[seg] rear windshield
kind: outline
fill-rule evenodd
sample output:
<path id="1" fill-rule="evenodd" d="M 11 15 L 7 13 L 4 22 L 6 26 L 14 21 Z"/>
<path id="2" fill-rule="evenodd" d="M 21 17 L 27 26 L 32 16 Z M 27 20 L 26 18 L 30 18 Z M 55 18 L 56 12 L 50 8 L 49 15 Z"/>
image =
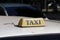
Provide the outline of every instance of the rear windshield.
<path id="1" fill-rule="evenodd" d="M 7 10 L 9 16 L 34 16 L 35 13 L 36 15 L 38 10 L 34 8 L 22 7 L 6 7 L 6 11 Z M 40 14 L 40 13 L 39 12 L 39 14 Z"/>

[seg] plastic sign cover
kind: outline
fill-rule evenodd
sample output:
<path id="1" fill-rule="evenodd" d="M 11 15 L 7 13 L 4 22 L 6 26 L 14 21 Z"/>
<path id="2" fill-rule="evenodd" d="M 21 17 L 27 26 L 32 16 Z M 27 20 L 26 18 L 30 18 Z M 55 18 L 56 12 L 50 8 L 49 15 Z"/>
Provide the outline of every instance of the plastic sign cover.
<path id="1" fill-rule="evenodd" d="M 27 27 L 40 27 L 45 26 L 45 22 L 44 22 L 43 18 L 21 18 L 19 21 L 18 26 Z"/>

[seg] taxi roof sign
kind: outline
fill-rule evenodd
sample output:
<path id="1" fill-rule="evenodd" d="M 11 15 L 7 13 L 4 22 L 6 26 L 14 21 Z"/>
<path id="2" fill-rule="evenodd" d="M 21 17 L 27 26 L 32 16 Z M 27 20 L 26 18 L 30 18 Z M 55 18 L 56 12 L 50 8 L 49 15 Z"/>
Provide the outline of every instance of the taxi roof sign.
<path id="1" fill-rule="evenodd" d="M 45 22 L 44 22 L 43 18 L 21 18 L 19 21 L 18 26 L 25 27 L 38 27 L 41 26 L 39 27 L 45 26 Z"/>

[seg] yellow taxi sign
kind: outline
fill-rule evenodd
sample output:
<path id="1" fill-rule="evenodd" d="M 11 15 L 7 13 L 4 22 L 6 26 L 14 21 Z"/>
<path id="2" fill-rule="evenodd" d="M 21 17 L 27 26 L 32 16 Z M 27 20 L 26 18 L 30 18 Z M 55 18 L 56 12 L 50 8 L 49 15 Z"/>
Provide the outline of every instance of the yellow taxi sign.
<path id="1" fill-rule="evenodd" d="M 44 22 L 43 18 L 21 18 L 19 21 L 18 26 L 27 27 L 36 27 L 41 26 L 39 27 L 45 26 L 45 22 Z"/>

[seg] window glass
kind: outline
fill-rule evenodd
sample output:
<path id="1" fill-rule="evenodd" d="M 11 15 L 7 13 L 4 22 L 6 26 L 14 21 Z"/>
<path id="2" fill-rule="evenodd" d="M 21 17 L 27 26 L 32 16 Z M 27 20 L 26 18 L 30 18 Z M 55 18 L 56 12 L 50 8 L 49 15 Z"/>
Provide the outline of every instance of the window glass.
<path id="1" fill-rule="evenodd" d="M 6 15 L 2 7 L 0 7 L 0 15 Z"/>

